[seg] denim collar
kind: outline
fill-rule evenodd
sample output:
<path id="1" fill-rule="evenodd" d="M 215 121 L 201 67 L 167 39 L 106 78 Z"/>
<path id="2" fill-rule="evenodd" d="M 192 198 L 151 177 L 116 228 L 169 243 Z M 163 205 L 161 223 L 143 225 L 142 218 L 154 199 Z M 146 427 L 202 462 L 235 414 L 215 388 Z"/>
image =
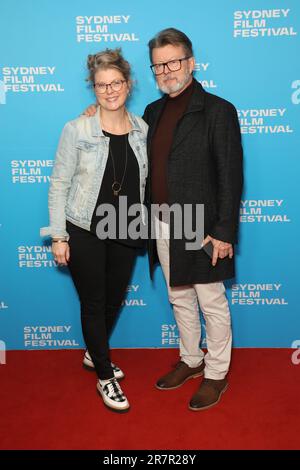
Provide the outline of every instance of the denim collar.
<path id="1" fill-rule="evenodd" d="M 95 115 L 90 118 L 91 122 L 92 136 L 95 137 L 105 137 L 102 130 L 101 126 L 100 111 L 100 106 L 97 106 L 97 110 Z M 136 116 L 128 111 L 127 111 L 132 128 L 130 131 L 130 133 L 134 131 L 141 132 L 142 132 L 142 129 L 140 125 Z"/>

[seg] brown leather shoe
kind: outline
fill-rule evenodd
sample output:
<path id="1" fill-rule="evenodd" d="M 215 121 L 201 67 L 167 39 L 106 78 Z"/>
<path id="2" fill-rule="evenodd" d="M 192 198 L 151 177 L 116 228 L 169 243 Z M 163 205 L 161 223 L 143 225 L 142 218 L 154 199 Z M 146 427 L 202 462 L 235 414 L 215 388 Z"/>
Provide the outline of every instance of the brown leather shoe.
<path id="1" fill-rule="evenodd" d="M 195 411 L 199 411 L 207 409 L 217 404 L 220 400 L 222 395 L 226 390 L 228 386 L 227 378 L 220 380 L 216 380 L 205 378 L 202 382 L 197 392 L 193 396 L 189 404 L 189 409 Z"/>
<path id="2" fill-rule="evenodd" d="M 173 370 L 164 376 L 159 379 L 156 384 L 156 388 L 160 390 L 166 390 L 175 389 L 179 387 L 187 381 L 188 379 L 197 377 L 203 375 L 203 371 L 205 367 L 204 360 L 197 368 L 192 368 L 190 367 L 182 361 L 179 361 L 176 365 L 174 370 Z"/>

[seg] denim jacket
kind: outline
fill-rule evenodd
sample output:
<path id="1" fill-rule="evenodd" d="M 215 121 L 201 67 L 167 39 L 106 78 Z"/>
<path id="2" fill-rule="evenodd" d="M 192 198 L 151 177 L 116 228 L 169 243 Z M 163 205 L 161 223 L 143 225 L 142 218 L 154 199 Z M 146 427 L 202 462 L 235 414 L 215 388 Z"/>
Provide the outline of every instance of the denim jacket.
<path id="1" fill-rule="evenodd" d="M 61 136 L 57 151 L 52 175 L 50 179 L 50 184 L 48 201 L 50 222 L 50 226 L 41 228 L 40 232 L 41 236 L 69 237 L 66 228 L 66 219 L 84 229 L 89 230 L 102 181 L 109 153 L 109 138 L 103 134 L 100 122 L 100 106 L 96 113 L 93 117 L 81 116 L 65 125 Z M 145 193 L 146 179 L 148 172 L 146 140 L 148 126 L 141 118 L 128 112 L 132 128 L 129 134 L 128 140 L 138 162 L 140 179 L 140 201 L 142 206 L 141 210 L 143 223 L 145 223 L 145 216 L 143 203 Z"/>

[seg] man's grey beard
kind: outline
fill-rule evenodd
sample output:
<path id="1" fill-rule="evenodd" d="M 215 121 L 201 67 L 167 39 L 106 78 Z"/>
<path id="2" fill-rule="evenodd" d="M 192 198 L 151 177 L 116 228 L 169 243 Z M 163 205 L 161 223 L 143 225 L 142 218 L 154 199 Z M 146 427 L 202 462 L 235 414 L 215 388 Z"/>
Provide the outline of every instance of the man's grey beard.
<path id="1" fill-rule="evenodd" d="M 188 72 L 187 71 L 183 79 L 179 82 L 178 82 L 171 86 L 163 85 L 165 84 L 159 85 L 160 90 L 164 93 L 166 94 L 170 94 L 175 93 L 183 89 L 189 81 L 191 77 L 191 74 Z"/>

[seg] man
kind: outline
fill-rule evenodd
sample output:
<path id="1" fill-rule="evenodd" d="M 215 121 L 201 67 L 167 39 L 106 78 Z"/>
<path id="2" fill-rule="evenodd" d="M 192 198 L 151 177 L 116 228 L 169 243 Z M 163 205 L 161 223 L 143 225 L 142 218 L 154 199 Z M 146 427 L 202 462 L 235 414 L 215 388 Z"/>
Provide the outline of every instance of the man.
<path id="1" fill-rule="evenodd" d="M 205 410 L 218 403 L 228 384 L 226 376 L 230 365 L 232 339 L 230 313 L 223 280 L 234 277 L 234 257 L 233 246 L 237 241 L 238 217 L 243 178 L 242 171 L 242 152 L 240 131 L 236 110 L 231 103 L 204 91 L 201 85 L 192 77 L 195 64 L 191 41 L 184 33 L 172 27 L 158 33 L 149 43 L 151 66 L 158 85 L 164 96 L 146 107 L 143 118 L 149 125 L 148 137 L 149 171 L 147 190 L 148 204 L 179 204 L 204 205 L 204 244 L 211 243 L 213 248 L 212 260 L 203 249 L 187 250 L 185 238 L 177 239 L 173 236 L 173 222 L 167 223 L 159 219 L 155 220 L 156 228 L 163 236 L 155 241 L 149 239 L 149 255 L 151 274 L 157 254 L 164 273 L 180 336 L 180 360 L 172 370 L 157 381 L 156 386 L 159 390 L 177 389 L 189 379 L 204 375 L 204 379 L 188 404 L 191 411 Z M 200 349 L 201 329 L 198 305 L 199 304 L 206 322 L 207 355 Z M 89 109 L 91 115 L 95 111 Z"/>
<path id="2" fill-rule="evenodd" d="M 237 239 L 238 216 L 242 186 L 242 151 L 239 125 L 236 110 L 232 104 L 203 90 L 202 86 L 192 77 L 195 64 L 191 41 L 184 33 L 172 27 L 158 33 L 149 43 L 151 66 L 158 85 L 164 96 L 146 107 L 143 117 L 149 126 L 148 139 L 148 149 L 151 169 L 148 184 L 148 201 L 157 204 L 204 204 L 204 244 L 211 242 L 213 247 L 212 261 L 203 249 L 186 250 L 186 239 L 174 239 L 171 225 L 157 219 L 156 223 L 164 236 L 156 241 L 157 254 L 167 282 L 169 299 L 173 306 L 180 337 L 180 360 L 175 368 L 158 380 L 155 386 L 160 390 L 175 389 L 191 378 L 204 375 L 204 379 L 189 403 L 189 409 L 195 411 L 204 410 L 218 403 L 228 384 L 226 377 L 230 363 L 232 339 L 230 313 L 222 280 L 234 277 L 234 259 L 233 246 Z M 201 329 L 198 302 L 206 320 L 207 355 L 200 348 Z M 153 242 L 150 242 L 150 263 L 152 271 L 155 258 Z"/>

